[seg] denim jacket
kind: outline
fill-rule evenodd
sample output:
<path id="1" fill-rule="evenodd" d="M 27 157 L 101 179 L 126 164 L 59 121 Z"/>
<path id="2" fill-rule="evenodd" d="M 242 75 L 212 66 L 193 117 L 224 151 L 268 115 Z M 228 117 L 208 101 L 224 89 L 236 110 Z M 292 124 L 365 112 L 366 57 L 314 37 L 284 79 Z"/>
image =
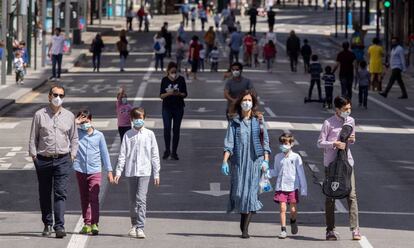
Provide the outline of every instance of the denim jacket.
<path id="1" fill-rule="evenodd" d="M 236 117 L 229 121 L 227 132 L 224 142 L 224 151 L 229 152 L 231 157 L 230 159 L 232 163 L 240 164 L 240 153 L 239 155 L 240 147 L 239 147 L 241 140 L 241 130 L 240 125 L 242 121 L 241 117 Z M 270 154 L 271 150 L 269 144 L 269 138 L 265 123 L 263 119 L 263 147 L 260 140 L 260 123 L 258 118 L 254 117 L 251 120 L 251 127 L 252 131 L 251 134 L 254 147 L 255 155 L 255 160 L 261 157 L 266 153 Z"/>

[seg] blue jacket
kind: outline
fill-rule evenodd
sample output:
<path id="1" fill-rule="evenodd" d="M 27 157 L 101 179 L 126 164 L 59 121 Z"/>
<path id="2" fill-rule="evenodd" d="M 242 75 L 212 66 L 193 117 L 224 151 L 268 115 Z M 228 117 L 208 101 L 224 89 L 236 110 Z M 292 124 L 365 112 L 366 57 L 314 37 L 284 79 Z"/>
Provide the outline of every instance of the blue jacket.
<path id="1" fill-rule="evenodd" d="M 225 144 L 224 151 L 230 153 L 231 157 L 230 159 L 232 163 L 240 164 L 240 153 L 239 155 L 240 147 L 239 147 L 241 140 L 241 131 L 240 124 L 242 120 L 238 117 L 237 117 L 229 121 L 226 138 L 225 139 Z M 259 158 L 264 156 L 265 152 L 269 154 L 272 152 L 269 145 L 269 139 L 268 134 L 264 120 L 263 121 L 263 145 L 261 144 L 260 137 L 260 123 L 257 117 L 253 117 L 251 123 L 252 133 L 251 131 L 254 148 L 255 154 L 255 160 Z"/>

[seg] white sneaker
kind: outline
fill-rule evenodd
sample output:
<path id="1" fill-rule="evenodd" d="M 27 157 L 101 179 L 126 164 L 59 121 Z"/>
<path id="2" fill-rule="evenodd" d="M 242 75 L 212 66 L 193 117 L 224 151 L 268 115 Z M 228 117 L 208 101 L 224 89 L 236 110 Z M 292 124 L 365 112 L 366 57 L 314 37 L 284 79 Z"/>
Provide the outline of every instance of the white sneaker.
<path id="1" fill-rule="evenodd" d="M 24 81 L 22 81 L 24 80 L 20 81 L 20 85 L 24 85 Z"/>
<path id="2" fill-rule="evenodd" d="M 137 236 L 137 228 L 134 226 L 132 226 L 128 233 L 128 236 L 136 238 Z"/>
<path id="3" fill-rule="evenodd" d="M 50 79 L 51 82 L 55 82 L 56 80 L 57 79 L 53 77 L 51 78 Z"/>
<path id="4" fill-rule="evenodd" d="M 286 231 L 282 231 L 278 236 L 279 239 L 285 239 L 287 236 L 287 232 Z"/>
<path id="5" fill-rule="evenodd" d="M 144 233 L 143 229 L 139 228 L 137 230 L 137 238 L 141 239 L 145 239 L 146 237 L 145 233 Z"/>

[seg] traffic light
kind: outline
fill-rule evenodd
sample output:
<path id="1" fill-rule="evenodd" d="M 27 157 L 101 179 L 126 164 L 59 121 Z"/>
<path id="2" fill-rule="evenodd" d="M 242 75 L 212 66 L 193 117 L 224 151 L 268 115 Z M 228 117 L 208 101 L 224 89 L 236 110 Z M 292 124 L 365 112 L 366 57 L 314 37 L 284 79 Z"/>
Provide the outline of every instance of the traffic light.
<path id="1" fill-rule="evenodd" d="M 390 8 L 391 6 L 391 0 L 384 0 L 383 5 L 385 8 Z"/>

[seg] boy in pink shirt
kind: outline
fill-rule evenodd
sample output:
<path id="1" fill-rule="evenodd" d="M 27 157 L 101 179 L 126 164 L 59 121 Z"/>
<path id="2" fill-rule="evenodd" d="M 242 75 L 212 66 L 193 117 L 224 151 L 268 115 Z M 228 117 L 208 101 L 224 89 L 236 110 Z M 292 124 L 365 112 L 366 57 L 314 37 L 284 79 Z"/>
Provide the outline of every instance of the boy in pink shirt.
<path id="1" fill-rule="evenodd" d="M 121 87 L 117 95 L 116 108 L 118 125 L 118 129 L 120 137 L 122 142 L 123 137 L 126 132 L 131 129 L 130 112 L 132 108 L 132 105 L 128 103 L 126 94 L 124 88 Z"/>

